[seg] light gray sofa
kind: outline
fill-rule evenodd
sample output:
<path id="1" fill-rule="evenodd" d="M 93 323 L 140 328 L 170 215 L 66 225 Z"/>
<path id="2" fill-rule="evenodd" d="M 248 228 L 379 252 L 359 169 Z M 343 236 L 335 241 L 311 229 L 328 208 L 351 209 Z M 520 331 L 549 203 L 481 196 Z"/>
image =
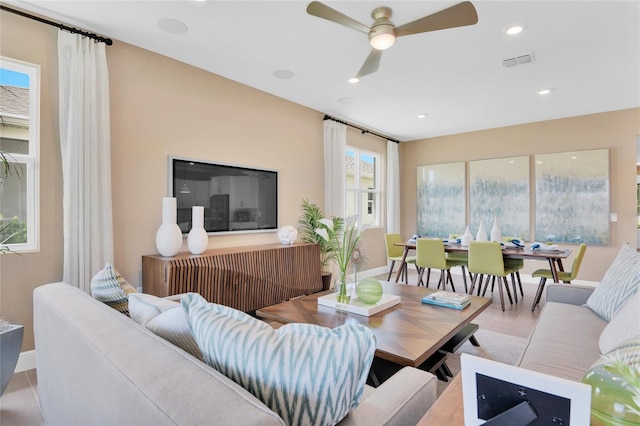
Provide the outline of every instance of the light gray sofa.
<path id="1" fill-rule="evenodd" d="M 182 350 L 152 333 L 129 318 L 68 284 L 54 283 L 38 287 L 34 292 L 34 328 L 37 358 L 37 371 L 39 399 L 45 421 L 48 425 L 165 425 L 284 425 L 281 418 L 237 384 Z M 415 425 L 436 399 L 436 377 L 424 371 L 406 367 L 376 389 L 367 386 L 362 403 L 340 423 L 344 425 Z"/>
<path id="2" fill-rule="evenodd" d="M 519 367 L 579 382 L 589 369 L 600 357 L 599 339 L 601 333 L 608 323 L 589 308 L 584 305 L 595 288 L 569 284 L 552 284 L 547 286 L 546 303 L 534 329 L 530 336 L 525 350 L 518 364 Z"/>

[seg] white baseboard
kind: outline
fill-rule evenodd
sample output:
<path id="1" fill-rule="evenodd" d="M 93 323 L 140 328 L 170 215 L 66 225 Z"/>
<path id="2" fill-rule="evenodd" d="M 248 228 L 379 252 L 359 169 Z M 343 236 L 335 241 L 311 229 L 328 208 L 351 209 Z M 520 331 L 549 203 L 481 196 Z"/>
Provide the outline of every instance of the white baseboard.
<path id="1" fill-rule="evenodd" d="M 34 350 L 29 351 L 21 352 L 18 359 L 16 367 L 14 371 L 19 372 L 30 370 L 36 368 L 36 351 Z"/>

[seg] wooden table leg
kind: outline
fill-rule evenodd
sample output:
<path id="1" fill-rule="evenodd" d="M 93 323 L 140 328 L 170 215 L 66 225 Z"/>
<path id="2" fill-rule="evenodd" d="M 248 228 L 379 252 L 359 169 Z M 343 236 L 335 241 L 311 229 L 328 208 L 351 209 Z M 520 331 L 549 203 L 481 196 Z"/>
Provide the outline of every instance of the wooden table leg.
<path id="1" fill-rule="evenodd" d="M 410 248 L 406 247 L 405 246 L 402 258 L 396 275 L 395 282 L 397 284 L 399 280 L 403 270 L 406 266 L 406 262 L 405 264 L 406 259 L 409 249 Z"/>

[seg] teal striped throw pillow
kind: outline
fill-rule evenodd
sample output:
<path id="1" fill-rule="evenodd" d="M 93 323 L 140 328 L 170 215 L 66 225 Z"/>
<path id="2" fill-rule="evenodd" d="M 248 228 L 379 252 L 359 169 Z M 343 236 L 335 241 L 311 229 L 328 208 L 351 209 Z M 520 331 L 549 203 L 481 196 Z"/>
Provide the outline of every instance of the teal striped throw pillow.
<path id="1" fill-rule="evenodd" d="M 181 300 L 197 342 L 203 354 L 206 363 L 221 372 L 247 390 L 280 416 L 288 425 L 332 425 L 338 423 L 361 401 L 365 384 L 375 351 L 375 337 L 369 329 L 359 324 L 349 324 L 332 329 L 308 324 L 288 324 L 276 330 L 267 324 L 244 313 L 225 306 L 209 303 L 198 294 L 190 293 Z"/>
<path id="2" fill-rule="evenodd" d="M 627 301 L 637 292 L 640 287 L 640 256 L 633 247 L 628 244 L 624 244 L 602 279 L 589 298 L 586 302 L 586 305 L 602 318 L 609 321 Z"/>
<path id="3" fill-rule="evenodd" d="M 108 305 L 126 315 L 129 316 L 128 305 L 128 293 L 136 293 L 136 289 L 130 285 L 110 263 L 107 263 L 104 268 L 93 277 L 90 284 L 91 293 L 94 298 Z"/>

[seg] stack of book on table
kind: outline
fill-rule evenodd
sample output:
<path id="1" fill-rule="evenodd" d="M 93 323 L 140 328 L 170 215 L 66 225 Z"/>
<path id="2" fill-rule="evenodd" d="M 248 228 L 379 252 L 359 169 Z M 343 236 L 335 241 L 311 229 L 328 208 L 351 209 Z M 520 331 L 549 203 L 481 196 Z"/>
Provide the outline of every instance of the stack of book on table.
<path id="1" fill-rule="evenodd" d="M 440 306 L 448 307 L 461 310 L 470 304 L 470 299 L 468 295 L 464 294 L 460 294 L 452 292 L 446 291 L 439 291 L 428 295 L 422 298 L 422 303 L 435 305 Z"/>

